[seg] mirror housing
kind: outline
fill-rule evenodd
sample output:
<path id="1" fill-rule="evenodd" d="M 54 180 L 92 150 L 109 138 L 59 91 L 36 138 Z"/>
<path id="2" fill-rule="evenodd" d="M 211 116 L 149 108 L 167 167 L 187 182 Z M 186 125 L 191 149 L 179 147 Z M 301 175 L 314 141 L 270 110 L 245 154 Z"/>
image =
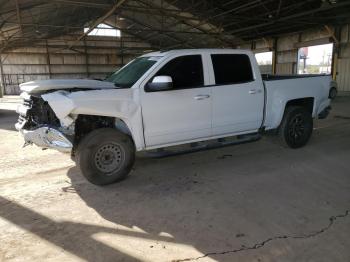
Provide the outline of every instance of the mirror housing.
<path id="1" fill-rule="evenodd" d="M 147 83 L 145 87 L 145 91 L 147 92 L 151 92 L 162 91 L 171 90 L 173 87 L 173 82 L 171 77 L 169 76 L 157 76 L 153 78 L 152 82 Z"/>

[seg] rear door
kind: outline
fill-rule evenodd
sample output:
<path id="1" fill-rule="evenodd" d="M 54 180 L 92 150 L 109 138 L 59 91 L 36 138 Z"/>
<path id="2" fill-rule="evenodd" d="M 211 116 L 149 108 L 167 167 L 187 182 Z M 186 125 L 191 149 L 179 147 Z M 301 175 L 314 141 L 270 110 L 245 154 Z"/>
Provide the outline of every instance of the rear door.
<path id="1" fill-rule="evenodd" d="M 258 130 L 263 120 L 264 93 L 262 82 L 260 76 L 255 77 L 251 63 L 251 58 L 246 54 L 225 54 L 219 53 L 217 54 L 211 54 L 211 60 L 214 83 L 212 87 L 212 128 L 213 136 L 225 135 Z"/>
<path id="2" fill-rule="evenodd" d="M 167 91 L 145 92 L 143 87 L 141 103 L 142 103 L 142 111 L 143 117 L 145 142 L 147 147 L 156 147 L 184 142 L 211 136 L 211 87 L 204 87 L 205 83 L 205 72 L 207 68 L 203 63 L 202 54 L 196 54 L 194 55 L 184 55 L 170 58 L 162 64 L 159 70 L 148 80 L 151 81 L 156 76 L 168 76 L 172 77 L 173 83 L 173 89 Z"/>

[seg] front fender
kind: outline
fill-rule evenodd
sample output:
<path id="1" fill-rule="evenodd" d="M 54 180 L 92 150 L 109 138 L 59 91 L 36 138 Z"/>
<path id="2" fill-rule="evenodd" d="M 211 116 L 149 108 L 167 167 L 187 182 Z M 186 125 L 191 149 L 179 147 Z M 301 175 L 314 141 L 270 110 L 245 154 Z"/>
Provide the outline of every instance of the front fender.
<path id="1" fill-rule="evenodd" d="M 81 91 L 74 92 L 58 91 L 42 95 L 43 99 L 48 102 L 54 112 L 64 126 L 68 126 L 74 122 L 72 116 L 81 114 L 113 117 L 121 119 L 128 127 L 134 140 L 135 145 L 137 150 L 141 150 L 145 147 L 144 142 L 141 109 L 139 103 L 137 103 L 137 90 L 133 89 L 105 89 L 103 90 Z"/>

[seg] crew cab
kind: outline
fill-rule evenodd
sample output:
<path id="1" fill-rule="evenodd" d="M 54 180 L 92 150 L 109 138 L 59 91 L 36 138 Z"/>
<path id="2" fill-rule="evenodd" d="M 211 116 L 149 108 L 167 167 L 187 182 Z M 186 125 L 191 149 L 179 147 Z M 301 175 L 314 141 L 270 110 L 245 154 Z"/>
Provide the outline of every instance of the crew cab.
<path id="1" fill-rule="evenodd" d="M 192 49 L 154 52 L 140 56 L 102 81 L 85 79 L 79 80 L 44 80 L 28 82 L 20 85 L 24 102 L 17 110 L 20 116 L 16 127 L 22 134 L 26 144 L 34 144 L 43 148 L 51 148 L 70 153 L 84 176 L 92 183 L 102 185 L 113 183 L 125 178 L 133 166 L 136 151 L 152 151 L 179 145 L 188 144 L 194 147 L 204 141 L 214 141 L 225 144 L 225 139 L 235 137 L 239 141 L 255 140 L 266 132 L 275 132 L 284 144 L 292 148 L 302 147 L 309 141 L 313 128 L 313 118 L 326 118 L 330 108 L 329 94 L 331 79 L 329 75 L 312 75 L 295 76 L 261 75 L 253 53 L 245 50 L 219 49 Z"/>

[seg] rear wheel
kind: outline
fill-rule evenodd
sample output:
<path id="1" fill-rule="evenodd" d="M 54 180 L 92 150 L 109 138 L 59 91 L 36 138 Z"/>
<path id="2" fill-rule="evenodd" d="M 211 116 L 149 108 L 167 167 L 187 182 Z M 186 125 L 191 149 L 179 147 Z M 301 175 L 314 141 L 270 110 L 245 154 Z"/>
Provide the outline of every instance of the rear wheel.
<path id="1" fill-rule="evenodd" d="M 337 95 L 337 89 L 334 87 L 332 87 L 329 92 L 329 97 L 330 99 L 334 99 Z"/>
<path id="2" fill-rule="evenodd" d="M 302 147 L 307 144 L 311 136 L 313 128 L 313 120 L 311 114 L 304 107 L 294 106 L 286 108 L 282 122 L 279 129 L 279 135 L 282 143 L 292 148 L 298 148 Z"/>
<path id="3" fill-rule="evenodd" d="M 132 140 L 129 136 L 111 128 L 102 128 L 93 131 L 84 137 L 77 147 L 75 158 L 77 165 L 86 179 L 92 183 L 98 185 L 105 185 L 117 182 L 122 180 L 127 176 L 131 169 L 135 158 L 135 148 Z"/>

